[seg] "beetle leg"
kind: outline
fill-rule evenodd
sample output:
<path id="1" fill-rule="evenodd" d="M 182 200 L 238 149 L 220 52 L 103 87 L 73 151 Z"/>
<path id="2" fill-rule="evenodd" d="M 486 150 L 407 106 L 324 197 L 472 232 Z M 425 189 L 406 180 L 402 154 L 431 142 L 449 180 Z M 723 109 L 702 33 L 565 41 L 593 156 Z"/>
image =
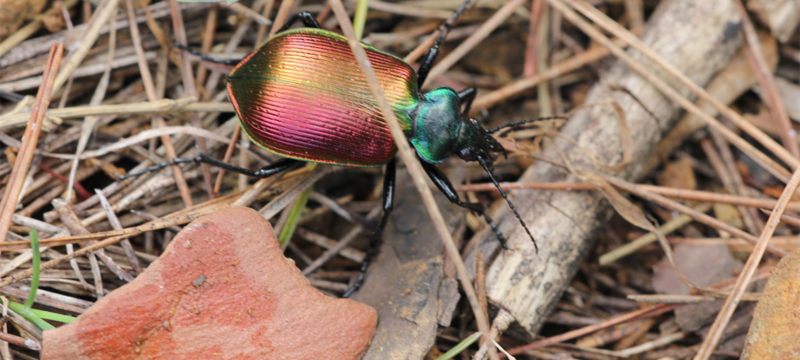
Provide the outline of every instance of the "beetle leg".
<path id="1" fill-rule="evenodd" d="M 15 92 L 9 91 L 0 91 L 0 98 L 2 98 L 12 102 L 20 102 L 24 97 L 24 96 Z"/>
<path id="2" fill-rule="evenodd" d="M 447 198 L 452 203 L 468 210 L 482 217 L 491 228 L 503 247 L 503 248 L 507 248 L 507 243 L 506 239 L 499 230 L 499 229 L 492 219 L 486 214 L 483 205 L 479 203 L 471 203 L 462 201 L 449 179 L 434 165 L 426 162 L 420 159 L 422 165 L 427 174 L 434 183 Z"/>
<path id="3" fill-rule="evenodd" d="M 191 163 L 195 164 L 204 163 L 230 171 L 252 177 L 261 178 L 267 177 L 303 166 L 305 162 L 298 160 L 285 158 L 278 161 L 265 167 L 255 170 L 238 167 L 216 159 L 209 157 L 204 154 L 200 154 L 192 158 L 178 158 L 168 161 L 156 164 L 139 171 L 130 173 L 120 177 L 119 180 L 135 177 L 145 174 L 158 171 L 170 166 Z"/>
<path id="4" fill-rule="evenodd" d="M 302 21 L 303 25 L 310 28 L 321 28 L 321 25 L 317 21 L 314 15 L 307 11 L 303 11 L 293 15 L 291 18 L 289 18 L 279 31 L 280 32 L 287 30 L 298 21 Z"/>
<path id="5" fill-rule="evenodd" d="M 186 46 L 182 44 L 174 43 L 173 45 L 180 50 L 185 51 L 201 59 L 202 61 L 229 66 L 234 66 L 238 64 L 242 59 L 221 59 L 210 56 L 197 51 Z"/>
<path id="6" fill-rule="evenodd" d="M 473 87 L 464 89 L 457 94 L 460 101 L 464 106 L 464 109 L 462 113 L 464 117 L 468 116 L 473 102 L 476 96 L 477 90 Z"/>
<path id="7" fill-rule="evenodd" d="M 439 35 L 433 45 L 428 50 L 423 57 L 417 72 L 418 82 L 419 89 L 421 89 L 435 60 L 438 55 L 440 46 L 445 39 L 449 30 L 453 27 L 460 16 L 469 6 L 473 0 L 464 0 L 464 1 L 449 18 L 438 27 Z"/>
<path id="8" fill-rule="evenodd" d="M 382 242 L 382 233 L 393 207 L 395 187 L 396 157 L 386 165 L 386 169 L 384 177 L 382 201 L 383 213 L 380 221 L 370 239 L 369 246 L 362 262 L 358 273 L 352 284 L 342 296 L 348 298 L 363 285 L 366 277 L 366 273 L 371 262 L 380 249 Z"/>

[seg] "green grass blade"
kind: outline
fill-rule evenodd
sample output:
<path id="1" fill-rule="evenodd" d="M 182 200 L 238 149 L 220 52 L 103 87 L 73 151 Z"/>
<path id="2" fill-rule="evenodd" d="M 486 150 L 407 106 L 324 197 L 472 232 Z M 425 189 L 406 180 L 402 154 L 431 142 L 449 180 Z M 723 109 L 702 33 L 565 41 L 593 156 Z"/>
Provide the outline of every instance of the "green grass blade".
<path id="1" fill-rule="evenodd" d="M 56 328 L 45 321 L 32 311 L 32 309 L 22 304 L 11 301 L 9 301 L 8 305 L 9 309 L 10 309 L 32 323 L 39 328 L 43 330 L 48 330 Z"/>
<path id="2" fill-rule="evenodd" d="M 307 204 L 309 195 L 311 189 L 309 188 L 302 192 L 297 198 L 293 204 L 286 221 L 282 227 L 278 237 L 279 244 L 284 248 L 293 235 L 298 225 L 301 215 Z"/>
<path id="3" fill-rule="evenodd" d="M 453 358 L 459 354 L 474 343 L 480 338 L 480 332 L 477 332 L 464 339 L 448 351 L 437 358 L 436 360 L 448 360 Z"/>
<path id="4" fill-rule="evenodd" d="M 35 309 L 31 308 L 31 312 L 40 318 L 45 320 L 49 320 L 67 324 L 72 322 L 76 320 L 76 318 L 72 316 L 43 310 Z"/>
<path id="5" fill-rule="evenodd" d="M 41 266 L 41 257 L 39 244 L 38 231 L 35 229 L 31 229 L 30 236 L 32 256 L 32 275 L 30 291 L 24 305 L 25 307 L 30 308 L 34 303 L 40 280 Z"/>
<path id="6" fill-rule="evenodd" d="M 365 25 L 368 9 L 368 0 L 358 0 L 356 6 L 353 23 L 355 33 L 357 38 L 360 39 L 363 37 L 363 32 Z"/>

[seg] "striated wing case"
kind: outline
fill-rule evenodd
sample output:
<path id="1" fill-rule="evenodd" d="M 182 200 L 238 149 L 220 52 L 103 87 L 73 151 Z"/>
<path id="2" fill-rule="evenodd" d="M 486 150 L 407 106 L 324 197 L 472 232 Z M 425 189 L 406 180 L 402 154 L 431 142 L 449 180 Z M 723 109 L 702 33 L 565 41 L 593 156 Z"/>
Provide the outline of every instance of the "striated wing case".
<path id="1" fill-rule="evenodd" d="M 278 34 L 236 66 L 230 74 L 227 89 L 243 128 L 252 140 L 267 149 L 285 157 L 317 162 L 351 166 L 380 165 L 391 159 L 396 149 L 387 125 L 345 38 L 339 34 L 319 29 L 301 28 Z M 410 122 L 407 114 L 417 103 L 419 98 L 415 71 L 401 59 L 364 45 L 379 80 L 403 127 L 408 130 Z"/>

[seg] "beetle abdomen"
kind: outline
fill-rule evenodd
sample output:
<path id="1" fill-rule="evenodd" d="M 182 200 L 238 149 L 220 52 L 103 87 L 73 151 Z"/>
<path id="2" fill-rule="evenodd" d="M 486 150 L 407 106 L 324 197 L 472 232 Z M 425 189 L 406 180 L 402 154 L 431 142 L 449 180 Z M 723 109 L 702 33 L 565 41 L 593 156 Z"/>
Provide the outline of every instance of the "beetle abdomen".
<path id="1" fill-rule="evenodd" d="M 235 67 L 229 76 L 228 93 L 240 118 L 242 127 L 254 142 L 282 156 L 304 160 L 342 165 L 377 165 L 390 161 L 396 149 L 386 122 L 344 37 L 325 30 L 304 28 L 287 31 L 277 35 Z M 404 128 L 410 129 L 408 112 L 416 106 L 419 98 L 415 71 L 400 59 L 364 45 L 371 63 L 386 94 Z"/>

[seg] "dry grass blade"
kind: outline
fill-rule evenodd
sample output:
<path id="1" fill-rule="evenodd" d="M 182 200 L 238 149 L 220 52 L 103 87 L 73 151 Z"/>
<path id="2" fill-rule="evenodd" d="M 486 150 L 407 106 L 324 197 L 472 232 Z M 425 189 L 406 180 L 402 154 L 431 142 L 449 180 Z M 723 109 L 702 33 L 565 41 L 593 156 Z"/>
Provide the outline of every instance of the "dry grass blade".
<path id="1" fill-rule="evenodd" d="M 605 320 L 597 324 L 585 327 L 564 333 L 560 335 L 547 338 L 525 345 L 509 349 L 508 352 L 513 355 L 521 354 L 530 351 L 573 339 L 589 334 L 601 329 L 607 328 L 636 319 L 640 319 L 657 316 L 672 310 L 673 306 L 661 304 L 644 308 L 631 312 Z"/>
<path id="2" fill-rule="evenodd" d="M 166 126 L 142 131 L 135 135 L 118 141 L 94 150 L 84 152 L 77 157 L 74 155 L 46 152 L 42 152 L 42 155 L 66 160 L 75 159 L 83 160 L 87 159 L 100 157 L 116 151 L 121 150 L 153 138 L 162 138 L 166 136 L 178 134 L 192 135 L 197 137 L 201 137 L 219 142 L 224 142 L 228 140 L 224 137 L 216 134 L 204 129 L 191 126 Z"/>
<path id="3" fill-rule="evenodd" d="M 387 100 L 372 68 L 364 50 L 356 37 L 346 11 L 340 0 L 332 0 L 332 8 L 349 42 L 355 56 L 365 76 L 373 95 L 378 103 L 390 129 L 400 157 L 410 173 L 415 185 L 421 196 L 439 236 L 445 247 L 447 255 L 450 259 L 455 264 L 459 280 L 470 304 L 480 331 L 485 342 L 490 342 L 490 328 L 487 316 L 482 310 L 465 265 L 447 227 L 443 217 L 437 206 L 432 193 L 425 180 L 424 172 L 417 160 Z"/>
<path id="4" fill-rule="evenodd" d="M 722 203 L 750 207 L 771 209 L 775 207 L 776 200 L 763 198 L 759 198 L 697 190 L 693 190 L 652 185 L 628 183 L 627 186 L 640 190 L 679 199 L 713 203 Z M 563 191 L 596 190 L 597 184 L 581 182 L 558 183 L 522 182 L 507 183 L 500 183 L 500 187 L 504 190 L 558 190 Z M 461 191 L 485 191 L 492 192 L 496 191 L 492 183 L 478 183 L 458 186 L 457 189 Z M 791 211 L 800 212 L 800 202 L 789 202 L 787 209 Z"/>
<path id="5" fill-rule="evenodd" d="M 286 0 L 282 1 L 277 14 L 273 22 L 269 33 L 269 37 L 272 37 L 278 30 L 282 28 L 288 19 L 290 12 L 293 8 L 295 4 L 295 0 Z"/>
<path id="6" fill-rule="evenodd" d="M 100 203 L 103 209 L 107 214 L 107 218 L 109 222 L 114 230 L 121 230 L 123 228 L 118 218 L 114 212 L 111 205 L 108 200 L 103 194 L 101 190 L 97 189 L 95 191 L 100 200 Z M 143 269 L 134 250 L 132 245 L 128 239 L 126 239 L 121 241 L 121 245 L 124 250 L 125 254 L 134 270 L 137 274 L 142 272 Z"/>
<path id="7" fill-rule="evenodd" d="M 53 92 L 57 92 L 66 82 L 71 76 L 73 72 L 84 59 L 98 38 L 104 25 L 106 25 L 111 17 L 118 11 L 119 0 L 106 0 L 101 4 L 100 9 L 96 12 L 92 18 L 89 26 L 82 35 L 77 49 L 71 51 L 69 57 L 56 78 L 53 88 Z"/>
<path id="8" fill-rule="evenodd" d="M 241 195 L 240 193 L 235 193 L 219 197 L 193 207 L 176 212 L 137 226 L 117 230 L 103 231 L 80 235 L 62 236 L 45 239 L 40 239 L 41 246 L 53 247 L 76 243 L 83 243 L 95 240 L 113 238 L 126 239 L 144 233 L 154 231 L 179 225 L 183 225 L 203 215 L 227 206 L 234 205 L 237 197 Z M 0 251 L 7 250 L 22 250 L 30 248 L 30 241 L 8 241 L 0 243 Z"/>
<path id="9" fill-rule="evenodd" d="M 113 116 L 144 114 L 164 114 L 182 111 L 207 112 L 234 112 L 231 104 L 227 102 L 196 102 L 196 99 L 188 98 L 179 99 L 161 99 L 154 101 L 133 103 L 78 106 L 55 109 L 48 111 L 47 117 L 60 119 L 77 118 L 88 116 L 102 116 L 115 115 Z M 13 112 L 0 116 L 0 129 L 12 127 L 24 124 L 30 113 L 24 112 Z"/>
<path id="10" fill-rule="evenodd" d="M 597 47 L 579 54 L 567 60 L 554 65 L 543 72 L 539 72 L 534 76 L 521 79 L 513 82 L 498 89 L 479 96 L 475 100 L 471 112 L 474 113 L 483 109 L 489 108 L 512 96 L 516 95 L 549 80 L 555 79 L 589 64 L 593 63 L 602 59 L 610 54 L 609 50 L 599 47 Z"/>
<path id="11" fill-rule="evenodd" d="M 623 180 L 605 175 L 604 179 L 613 185 L 648 200 L 675 211 L 678 211 L 690 216 L 697 221 L 717 229 L 728 232 L 733 235 L 747 240 L 753 243 L 757 243 L 758 239 L 753 235 L 731 225 L 684 205 L 656 194 L 645 191 Z M 774 247 L 769 247 L 770 251 L 780 256 L 786 255 L 785 251 Z"/>
<path id="12" fill-rule="evenodd" d="M 63 45 L 59 43 L 51 46 L 47 64 L 44 70 L 44 77 L 45 81 L 40 87 L 37 93 L 35 105 L 23 137 L 21 146 L 8 183 L 5 188 L 0 206 L 0 244 L 6 240 L 11 223 L 11 219 L 17 204 L 24 181 L 30 167 L 42 128 L 42 124 L 53 92 L 56 74 L 60 66 L 63 53 Z"/>
<path id="13" fill-rule="evenodd" d="M 664 236 L 688 224 L 693 220 L 689 215 L 681 215 L 672 219 L 658 228 L 656 232 L 650 232 L 634 240 L 612 250 L 600 256 L 597 262 L 601 265 L 608 265 L 620 259 L 633 253 L 639 249 L 659 239 L 658 235 L 661 234 Z M 700 213 L 704 213 L 712 207 L 707 204 L 702 204 L 694 209 Z"/>
<path id="14" fill-rule="evenodd" d="M 781 217 L 800 184 L 800 168 L 792 176 L 790 180 L 785 187 L 778 201 L 774 210 L 770 216 L 763 231 L 759 237 L 755 247 L 748 259 L 740 275 L 737 280 L 733 290 L 727 299 L 708 333 L 695 358 L 696 359 L 707 359 L 711 356 L 719 341 L 726 326 L 730 320 L 741 298 L 755 273 L 762 258 L 768 246 L 769 241 L 780 222 Z"/>
<path id="15" fill-rule="evenodd" d="M 183 86 L 184 96 L 194 98 L 198 97 L 197 89 L 189 57 L 182 53 L 178 56 L 180 60 L 179 66 Z M 179 44 L 184 46 L 188 44 L 187 37 L 181 10 L 177 0 L 169 0 L 169 5 L 173 26 L 175 41 Z M 202 163 L 200 166 L 207 194 L 212 197 L 214 196 L 211 182 L 210 165 Z M 205 139 L 201 137 L 196 137 L 195 142 L 200 152 L 206 153 L 207 149 Z M 201 127 L 200 120 L 197 114 L 191 114 L 191 124 L 196 127 Z M 184 202 L 188 205 L 192 204 L 190 195 L 188 201 L 184 196 Z M 182 192 L 181 182 L 176 173 L 176 180 Z M 171 154 L 170 158 L 175 158 Z"/>
<path id="16" fill-rule="evenodd" d="M 147 97 L 149 101 L 156 101 L 159 97 L 156 90 L 147 62 L 144 57 L 144 53 L 141 42 L 141 38 L 135 20 L 132 0 L 126 0 L 126 8 L 130 27 L 130 31 L 137 57 L 139 69 Z M 175 165 L 171 167 L 173 176 L 178 187 L 182 200 L 186 206 L 192 206 L 193 202 L 189 188 L 182 170 L 179 166 Z M 169 161 L 178 157 L 170 137 L 165 135 L 161 137 L 162 142 Z M 160 117 L 154 117 L 155 124 L 159 127 L 166 127 L 165 121 Z"/>
<path id="17" fill-rule="evenodd" d="M 81 129 L 81 133 L 75 153 L 75 158 L 73 159 L 69 175 L 69 184 L 67 187 L 66 199 L 72 199 L 73 195 L 73 186 L 78 167 L 80 155 L 85 149 L 90 136 L 94 130 L 99 118 L 95 116 L 89 116 L 84 119 Z M 116 28 L 109 22 L 110 27 L 109 40 L 109 47 L 106 68 L 102 75 L 99 83 L 90 101 L 90 105 L 99 105 L 105 96 L 108 88 L 112 66 L 111 65 L 114 59 L 116 48 Z"/>
<path id="18" fill-rule="evenodd" d="M 65 262 L 100 250 L 136 235 L 146 232 L 165 228 L 173 226 L 186 224 L 204 215 L 230 205 L 234 198 L 234 194 L 224 197 L 220 197 L 187 209 L 182 210 L 177 212 L 138 226 L 117 231 L 112 231 L 101 233 L 96 233 L 60 238 L 46 239 L 41 241 L 41 246 L 53 246 L 67 244 L 79 241 L 91 241 L 99 238 L 103 239 L 69 254 L 55 258 L 40 265 L 42 270 L 53 268 Z M 29 278 L 33 272 L 32 268 L 19 271 L 0 280 L 0 288 Z"/>
<path id="19" fill-rule="evenodd" d="M 781 130 L 780 134 L 782 142 L 785 147 L 795 158 L 800 157 L 800 146 L 798 143 L 797 132 L 792 128 L 792 124 L 777 88 L 774 77 L 771 72 L 766 60 L 754 27 L 744 6 L 740 0 L 733 1 L 742 19 L 743 30 L 748 48 L 748 56 L 755 71 L 759 84 L 765 93 L 766 100 L 773 116 L 773 121 L 776 122 Z"/>

